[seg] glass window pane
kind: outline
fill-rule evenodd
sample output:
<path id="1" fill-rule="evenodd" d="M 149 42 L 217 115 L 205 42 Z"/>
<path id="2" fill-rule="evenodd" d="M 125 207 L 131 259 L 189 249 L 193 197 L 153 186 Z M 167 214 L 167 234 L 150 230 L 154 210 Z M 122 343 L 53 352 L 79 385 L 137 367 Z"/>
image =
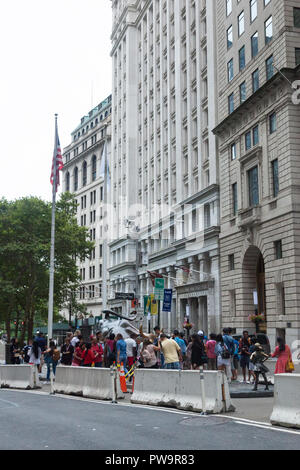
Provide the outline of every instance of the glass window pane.
<path id="1" fill-rule="evenodd" d="M 272 77 L 274 73 L 273 63 L 273 55 L 267 59 L 266 62 L 266 75 L 268 81 Z"/>
<path id="2" fill-rule="evenodd" d="M 258 168 L 257 166 L 252 169 L 248 171 L 248 175 L 249 195 L 249 205 L 251 206 L 255 206 L 259 204 L 259 197 L 258 176 Z"/>
<path id="3" fill-rule="evenodd" d="M 258 53 L 258 32 L 256 32 L 251 38 L 251 47 L 252 57 L 255 57 Z"/>
<path id="4" fill-rule="evenodd" d="M 241 70 L 245 68 L 245 46 L 243 46 L 239 51 L 239 69 Z"/>
<path id="5" fill-rule="evenodd" d="M 272 16 L 268 18 L 265 23 L 265 43 L 267 44 L 272 40 L 273 34 L 272 20 Z"/>
<path id="6" fill-rule="evenodd" d="M 241 36 L 244 32 L 245 28 L 244 19 L 244 11 L 242 11 L 240 15 L 238 17 L 238 35 Z"/>
<path id="7" fill-rule="evenodd" d="M 227 33 L 227 48 L 230 49 L 232 47 L 233 43 L 233 30 L 232 25 L 228 28 Z"/>

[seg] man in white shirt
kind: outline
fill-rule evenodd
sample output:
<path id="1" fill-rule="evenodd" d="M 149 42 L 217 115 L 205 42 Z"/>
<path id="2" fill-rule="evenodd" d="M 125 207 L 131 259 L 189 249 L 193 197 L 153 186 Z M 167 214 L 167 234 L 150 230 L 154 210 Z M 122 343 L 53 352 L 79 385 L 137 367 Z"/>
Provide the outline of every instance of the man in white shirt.
<path id="1" fill-rule="evenodd" d="M 127 360 L 128 368 L 129 371 L 135 360 L 137 352 L 137 345 L 135 340 L 136 336 L 137 335 L 131 334 L 131 336 L 130 337 L 125 339 L 126 345 Z"/>
<path id="2" fill-rule="evenodd" d="M 78 336 L 82 335 L 80 330 L 76 330 L 74 334 L 74 336 L 71 340 L 71 344 L 74 348 L 74 351 L 76 347 L 78 342 L 79 342 L 79 340 Z"/>

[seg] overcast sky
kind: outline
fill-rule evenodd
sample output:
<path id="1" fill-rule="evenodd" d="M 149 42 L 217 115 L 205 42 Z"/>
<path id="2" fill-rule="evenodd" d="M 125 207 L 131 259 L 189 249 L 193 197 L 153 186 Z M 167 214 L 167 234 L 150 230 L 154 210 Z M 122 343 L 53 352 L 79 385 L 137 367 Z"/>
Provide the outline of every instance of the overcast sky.
<path id="1" fill-rule="evenodd" d="M 58 130 L 62 148 L 71 143 L 70 134 L 80 122 L 81 118 L 111 93 L 111 60 L 110 56 L 111 12 L 111 0 L 19 0 L 9 1 L 1 0 L 0 7 L 0 101 L 1 123 L 0 130 L 1 144 L 0 196 L 10 200 L 31 195 L 38 196 L 45 200 L 51 200 L 51 190 L 50 177 L 54 140 L 54 114 L 58 112 Z"/>

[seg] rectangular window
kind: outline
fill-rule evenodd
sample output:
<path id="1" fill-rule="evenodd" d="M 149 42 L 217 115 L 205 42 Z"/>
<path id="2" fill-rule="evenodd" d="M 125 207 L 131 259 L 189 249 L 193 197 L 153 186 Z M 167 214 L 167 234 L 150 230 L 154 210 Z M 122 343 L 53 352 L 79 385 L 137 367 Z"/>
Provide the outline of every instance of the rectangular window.
<path id="1" fill-rule="evenodd" d="M 235 160 L 237 155 L 236 150 L 236 145 L 234 142 L 231 146 L 231 160 Z"/>
<path id="2" fill-rule="evenodd" d="M 234 75 L 233 64 L 233 59 L 232 59 L 228 62 L 227 66 L 228 74 L 228 82 L 229 82 L 233 79 Z"/>
<path id="3" fill-rule="evenodd" d="M 237 183 L 234 183 L 232 186 L 232 201 L 233 215 L 235 216 L 237 214 L 238 208 L 237 189 Z"/>
<path id="4" fill-rule="evenodd" d="M 252 74 L 252 88 L 254 94 L 259 88 L 259 69 L 256 69 Z"/>
<path id="5" fill-rule="evenodd" d="M 272 0 L 264 0 L 264 6 L 267 6 L 270 2 Z"/>
<path id="6" fill-rule="evenodd" d="M 257 0 L 250 0 L 250 19 L 252 23 L 256 18 L 257 16 Z"/>
<path id="7" fill-rule="evenodd" d="M 251 207 L 255 206 L 259 204 L 259 195 L 258 174 L 258 168 L 256 165 L 255 167 L 248 171 L 248 179 L 249 199 L 249 206 Z"/>
<path id="8" fill-rule="evenodd" d="M 226 0 L 226 15 L 229 16 L 231 14 L 232 10 L 232 0 Z"/>
<path id="9" fill-rule="evenodd" d="M 269 116 L 269 128 L 270 134 L 274 133 L 275 132 L 277 127 L 276 120 L 276 114 L 275 112 L 273 113 Z"/>
<path id="10" fill-rule="evenodd" d="M 299 28 L 300 28 L 300 8 L 298 8 L 294 7 L 293 10 L 294 23 L 294 27 Z"/>
<path id="11" fill-rule="evenodd" d="M 239 89 L 240 87 L 240 104 L 242 104 L 246 99 L 246 83 L 245 81 L 240 85 Z"/>
<path id="12" fill-rule="evenodd" d="M 282 241 L 280 240 L 278 240 L 274 242 L 274 246 L 275 258 L 276 260 L 281 259 L 282 259 Z"/>
<path id="13" fill-rule="evenodd" d="M 295 64 L 296 66 L 300 64 L 300 48 L 295 48 Z"/>
<path id="14" fill-rule="evenodd" d="M 248 131 L 245 135 L 245 150 L 247 151 L 251 148 L 252 144 L 251 139 L 251 131 Z"/>
<path id="15" fill-rule="evenodd" d="M 272 78 L 274 73 L 273 62 L 273 55 L 266 60 L 266 76 L 267 80 L 271 79 Z"/>
<path id="16" fill-rule="evenodd" d="M 273 196 L 274 198 L 278 196 L 279 188 L 279 184 L 278 165 L 278 159 L 276 159 L 271 162 L 272 170 L 272 174 L 273 192 Z"/>
<path id="17" fill-rule="evenodd" d="M 227 49 L 230 49 L 232 47 L 233 43 L 233 29 L 232 25 L 228 28 L 227 33 Z"/>
<path id="18" fill-rule="evenodd" d="M 252 131 L 253 137 L 253 146 L 257 145 L 259 142 L 259 127 L 258 125 L 254 127 Z"/>
<path id="19" fill-rule="evenodd" d="M 230 115 L 234 110 L 234 95 L 233 92 L 230 96 L 229 94 L 228 101 L 228 111 Z"/>
<path id="20" fill-rule="evenodd" d="M 251 50 L 252 58 L 254 58 L 258 53 L 258 32 L 255 32 L 251 38 Z"/>
<path id="21" fill-rule="evenodd" d="M 244 69 L 246 64 L 245 63 L 245 46 L 243 46 L 239 51 L 239 69 L 240 71 Z"/>
<path id="22" fill-rule="evenodd" d="M 265 22 L 265 44 L 267 44 L 272 40 L 273 34 L 272 17 L 271 15 Z"/>
<path id="23" fill-rule="evenodd" d="M 244 12 L 243 10 L 240 15 L 238 17 L 238 35 L 240 36 L 244 33 L 245 29 Z"/>
<path id="24" fill-rule="evenodd" d="M 228 257 L 229 270 L 234 270 L 235 268 L 234 258 L 234 254 L 230 254 Z"/>

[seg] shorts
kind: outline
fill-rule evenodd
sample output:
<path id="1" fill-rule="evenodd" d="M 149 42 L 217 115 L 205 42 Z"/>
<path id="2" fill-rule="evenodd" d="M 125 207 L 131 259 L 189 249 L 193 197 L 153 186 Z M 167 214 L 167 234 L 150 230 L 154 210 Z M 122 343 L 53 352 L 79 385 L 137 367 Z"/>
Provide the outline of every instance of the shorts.
<path id="1" fill-rule="evenodd" d="M 218 354 L 217 361 L 217 366 L 219 367 L 223 365 L 227 367 L 230 367 L 231 365 L 231 360 L 230 358 L 226 359 L 223 358 L 219 355 Z"/>
<path id="2" fill-rule="evenodd" d="M 240 364 L 241 368 L 246 368 L 246 366 L 249 370 L 249 364 L 250 360 L 248 356 L 246 356 L 242 355 L 240 360 Z"/>
<path id="3" fill-rule="evenodd" d="M 254 370 L 254 365 L 250 360 L 249 362 L 249 366 L 248 367 L 249 371 L 254 371 L 255 369 Z"/>
<path id="4" fill-rule="evenodd" d="M 166 369 L 179 370 L 180 368 L 180 363 L 178 362 L 174 362 L 172 363 L 165 363 L 164 365 L 164 369 Z"/>
<path id="5" fill-rule="evenodd" d="M 232 368 L 233 370 L 237 370 L 239 367 L 239 360 L 237 356 L 234 356 L 233 359 L 233 363 Z"/>

